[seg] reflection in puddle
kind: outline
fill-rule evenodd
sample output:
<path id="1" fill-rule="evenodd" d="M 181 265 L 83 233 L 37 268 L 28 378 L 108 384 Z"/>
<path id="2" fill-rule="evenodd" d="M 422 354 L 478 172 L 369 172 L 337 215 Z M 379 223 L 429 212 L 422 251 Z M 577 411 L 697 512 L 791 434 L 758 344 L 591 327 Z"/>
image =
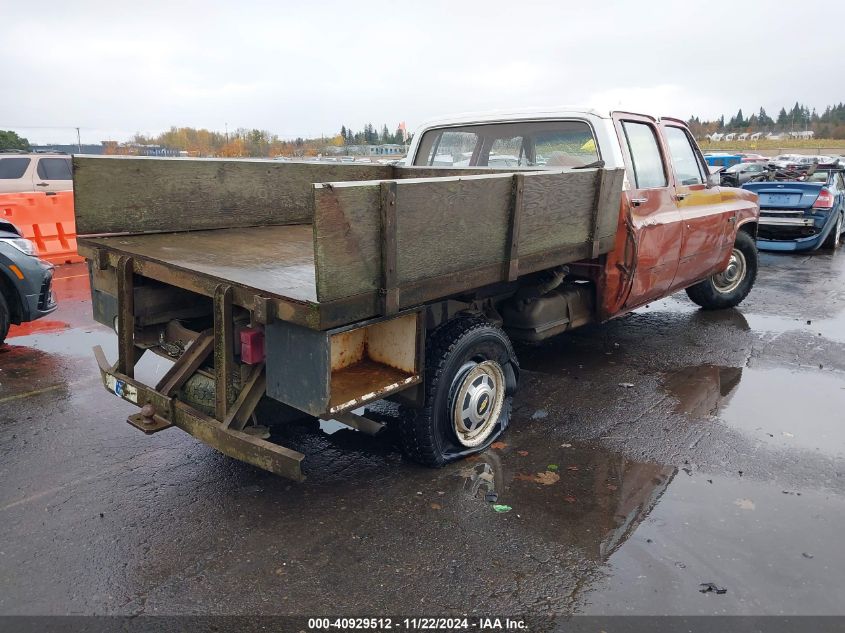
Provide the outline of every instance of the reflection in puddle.
<path id="1" fill-rule="evenodd" d="M 677 400 L 676 411 L 703 418 L 715 415 L 724 423 L 764 442 L 785 448 L 802 448 L 836 455 L 845 451 L 845 428 L 841 425 L 842 413 L 845 408 L 845 380 L 834 372 L 818 371 L 793 371 L 783 368 L 760 369 L 723 367 L 705 365 L 685 369 L 671 374 L 664 380 L 664 388 Z"/>
<path id="2" fill-rule="evenodd" d="M 532 444 L 530 450 L 514 450 L 506 446 L 499 450 L 491 450 L 452 467 L 453 476 L 460 478 L 462 493 L 480 503 L 496 503 L 510 505 L 531 537 L 562 544 L 577 545 L 581 555 L 592 561 L 602 562 L 626 541 L 649 514 L 675 475 L 676 469 L 672 466 L 634 461 L 621 454 L 609 452 L 597 447 L 587 446 L 566 449 Z"/>
<path id="3" fill-rule="evenodd" d="M 743 368 L 704 365 L 682 369 L 668 375 L 664 382 L 664 386 L 677 400 L 675 411 L 698 417 L 705 417 L 717 414 L 720 408 L 729 401 L 730 397 L 742 378 Z"/>

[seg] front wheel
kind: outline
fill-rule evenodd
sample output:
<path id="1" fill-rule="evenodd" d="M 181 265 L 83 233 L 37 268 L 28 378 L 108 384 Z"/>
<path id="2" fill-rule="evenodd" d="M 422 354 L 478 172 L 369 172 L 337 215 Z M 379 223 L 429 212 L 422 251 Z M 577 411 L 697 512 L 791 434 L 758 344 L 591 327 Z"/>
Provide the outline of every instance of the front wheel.
<path id="1" fill-rule="evenodd" d="M 724 270 L 686 289 L 687 294 L 691 300 L 703 308 L 709 310 L 731 308 L 740 304 L 748 294 L 753 286 L 757 274 L 758 264 L 757 248 L 753 238 L 747 233 L 739 231 L 727 266 Z"/>
<path id="2" fill-rule="evenodd" d="M 519 367 L 509 339 L 501 329 L 480 317 L 460 317 L 435 329 L 430 336 L 426 347 L 425 398 L 422 408 L 410 412 L 402 421 L 401 435 L 404 452 L 415 461 L 428 466 L 438 467 L 456 459 L 484 450 L 502 433 L 509 423 L 512 397 L 516 388 Z"/>
<path id="3" fill-rule="evenodd" d="M 8 304 L 1 290 L 0 292 L 0 345 L 4 342 L 10 328 L 11 322 L 11 312 Z"/>

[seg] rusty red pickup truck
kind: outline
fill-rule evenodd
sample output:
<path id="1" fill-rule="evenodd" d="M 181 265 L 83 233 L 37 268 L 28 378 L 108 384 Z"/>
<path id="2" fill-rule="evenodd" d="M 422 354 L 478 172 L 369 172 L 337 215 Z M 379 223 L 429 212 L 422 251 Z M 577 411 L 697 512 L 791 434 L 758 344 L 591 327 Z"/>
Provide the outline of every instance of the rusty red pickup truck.
<path id="1" fill-rule="evenodd" d="M 405 165 L 195 159 L 73 158 L 80 253 L 89 260 L 95 319 L 116 329 L 118 360 L 112 365 L 101 348 L 95 350 L 105 388 L 141 408 L 128 421 L 147 434 L 178 427 L 228 455 L 300 481 L 303 455 L 274 441 L 274 431 L 298 414 L 329 418 L 370 433 L 382 427 L 361 408 L 385 397 L 404 404 L 398 435 L 408 456 L 433 467 L 487 448 L 507 428 L 520 371 L 512 341 L 536 343 L 587 323 L 605 321 L 683 289 L 703 309 L 732 308 L 748 296 L 757 275 L 756 235 L 759 210 L 755 194 L 713 182 L 701 152 L 682 120 L 638 114 L 576 110 L 500 112 L 431 121 L 416 131 Z M 135 363 L 148 351 L 173 361 L 155 385 L 135 379 Z M 253 412 L 261 401 L 275 404 L 279 414 L 258 420 Z"/>

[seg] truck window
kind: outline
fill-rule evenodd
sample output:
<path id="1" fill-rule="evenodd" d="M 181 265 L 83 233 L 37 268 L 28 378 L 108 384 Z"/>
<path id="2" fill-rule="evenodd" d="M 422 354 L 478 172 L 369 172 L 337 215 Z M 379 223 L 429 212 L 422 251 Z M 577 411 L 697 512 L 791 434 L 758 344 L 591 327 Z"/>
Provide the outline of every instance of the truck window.
<path id="1" fill-rule="evenodd" d="M 664 129 L 677 183 L 681 185 L 692 185 L 704 183 L 704 176 L 701 170 L 696 154 L 686 133 L 682 128 L 668 126 Z"/>
<path id="2" fill-rule="evenodd" d="M 456 130 L 438 130 L 426 133 L 420 146 L 414 163 L 418 165 L 443 166 L 468 166 L 479 138 L 476 132 Z"/>
<path id="3" fill-rule="evenodd" d="M 0 179 L 18 179 L 23 176 L 30 162 L 30 158 L 16 157 L 8 157 L 4 158 L 0 158 Z"/>
<path id="4" fill-rule="evenodd" d="M 667 179 L 654 130 L 649 124 L 627 121 L 622 124 L 631 157 L 635 181 L 638 189 L 658 188 L 667 186 Z"/>
<path id="5" fill-rule="evenodd" d="M 38 163 L 37 170 L 37 176 L 43 180 L 71 180 L 72 178 L 69 160 L 64 158 L 41 158 Z"/>
<path id="6" fill-rule="evenodd" d="M 430 130 L 424 133 L 414 159 L 414 165 L 469 167 L 579 167 L 595 162 L 600 156 L 592 129 L 586 121 L 571 120 L 567 121 L 527 121 L 511 123 L 496 123 Z"/>

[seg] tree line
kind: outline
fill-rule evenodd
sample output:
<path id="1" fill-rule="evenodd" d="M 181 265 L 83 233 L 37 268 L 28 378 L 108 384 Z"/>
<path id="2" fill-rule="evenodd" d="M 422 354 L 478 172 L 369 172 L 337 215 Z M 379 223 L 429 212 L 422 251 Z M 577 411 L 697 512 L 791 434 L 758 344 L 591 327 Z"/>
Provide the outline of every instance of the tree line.
<path id="1" fill-rule="evenodd" d="M 747 118 L 740 107 L 735 115 L 726 120 L 724 115 L 714 120 L 702 120 L 697 117 L 690 118 L 688 123 L 693 134 L 698 137 L 717 132 L 770 132 L 813 131 L 816 138 L 845 139 L 845 103 L 827 106 L 820 114 L 816 109 L 797 102 L 789 109 L 783 106 L 775 117 L 771 117 L 762 106 Z"/>

